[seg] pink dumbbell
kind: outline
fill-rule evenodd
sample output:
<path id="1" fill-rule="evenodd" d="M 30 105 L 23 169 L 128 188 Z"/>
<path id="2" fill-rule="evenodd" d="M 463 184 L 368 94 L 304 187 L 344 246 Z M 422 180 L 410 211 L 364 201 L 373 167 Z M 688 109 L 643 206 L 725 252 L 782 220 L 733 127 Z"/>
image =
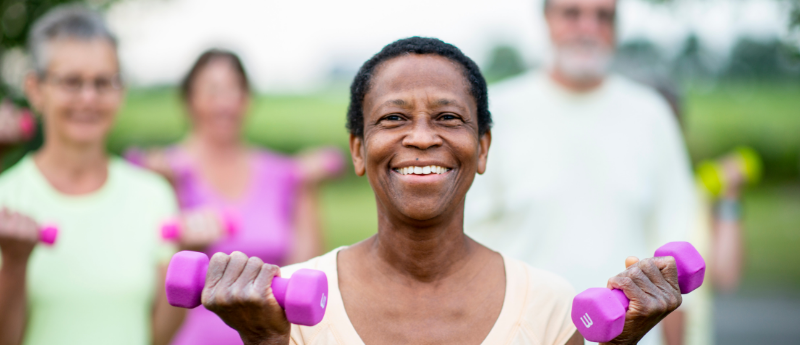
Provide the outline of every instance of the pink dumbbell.
<path id="1" fill-rule="evenodd" d="M 32 138 L 35 133 L 36 127 L 35 119 L 30 112 L 31 111 L 23 110 L 19 119 L 20 130 L 22 134 L 22 139 L 28 140 Z"/>
<path id="2" fill-rule="evenodd" d="M 288 321 L 295 324 L 310 326 L 318 324 L 323 318 L 327 304 L 328 285 L 326 275 L 321 271 L 309 269 L 299 269 L 289 278 L 274 277 L 271 284 L 272 292 L 280 306 L 284 309 Z M 200 305 L 209 262 L 209 258 L 204 253 L 189 251 L 182 251 L 175 254 L 170 261 L 166 277 L 166 293 L 168 301 L 172 306 L 187 308 L 194 308 Z"/>
<path id="3" fill-rule="evenodd" d="M 589 288 L 576 296 L 573 301 L 571 316 L 573 322 L 585 339 L 594 342 L 608 342 L 620 335 L 623 331 L 626 314 L 630 301 L 621 290 L 602 288 Z M 694 247 L 689 242 L 671 242 L 656 250 L 655 257 L 671 256 L 675 259 L 678 273 L 678 282 L 682 294 L 687 294 L 702 285 L 706 266 L 702 257 Z"/>
<path id="4" fill-rule="evenodd" d="M 344 169 L 345 164 L 345 160 L 344 156 L 341 151 L 337 148 L 333 147 L 327 147 L 321 150 L 321 154 L 323 158 L 323 166 L 325 171 L 330 175 L 337 175 L 341 173 Z"/>
<path id="5" fill-rule="evenodd" d="M 123 157 L 125 160 L 133 165 L 140 167 L 145 167 L 146 152 L 140 149 L 136 148 L 130 148 L 124 152 Z"/>
<path id="6" fill-rule="evenodd" d="M 39 233 L 39 241 L 49 246 L 53 246 L 56 241 L 58 236 L 58 226 L 50 224 L 52 225 L 46 225 L 40 228 Z"/>
<path id="7" fill-rule="evenodd" d="M 227 211 L 220 212 L 218 217 L 221 223 L 223 229 L 228 236 L 234 235 L 239 229 L 241 225 L 240 219 L 235 212 L 226 210 Z M 162 224 L 161 231 L 162 240 L 174 241 L 180 238 L 182 230 L 181 225 L 178 219 L 170 219 Z"/>

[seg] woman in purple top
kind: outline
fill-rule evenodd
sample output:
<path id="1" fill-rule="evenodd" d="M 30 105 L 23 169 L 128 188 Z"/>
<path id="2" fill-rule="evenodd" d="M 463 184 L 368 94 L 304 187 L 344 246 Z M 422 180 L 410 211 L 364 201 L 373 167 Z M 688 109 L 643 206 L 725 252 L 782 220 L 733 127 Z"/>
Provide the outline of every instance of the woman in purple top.
<path id="1" fill-rule="evenodd" d="M 241 137 L 250 95 L 249 84 L 242 63 L 234 53 L 218 50 L 210 50 L 201 55 L 182 84 L 182 94 L 188 110 L 191 126 L 190 132 L 182 143 L 162 150 L 153 150 L 144 155 L 141 164 L 166 176 L 174 186 L 183 214 L 180 219 L 183 227 L 178 243 L 180 249 L 196 250 L 208 253 L 241 251 L 276 265 L 284 265 L 304 261 L 322 253 L 322 246 L 316 196 L 319 182 L 332 174 L 341 158 L 331 157 L 330 151 L 323 150 L 297 158 L 292 158 L 261 149 L 250 148 Z M 173 344 L 242 344 L 238 333 L 223 323 L 218 317 L 201 306 L 189 311 L 183 326 L 173 340 Z M 217 218 L 221 210 L 231 211 L 238 216 L 240 225 L 237 233 L 226 236 Z"/>

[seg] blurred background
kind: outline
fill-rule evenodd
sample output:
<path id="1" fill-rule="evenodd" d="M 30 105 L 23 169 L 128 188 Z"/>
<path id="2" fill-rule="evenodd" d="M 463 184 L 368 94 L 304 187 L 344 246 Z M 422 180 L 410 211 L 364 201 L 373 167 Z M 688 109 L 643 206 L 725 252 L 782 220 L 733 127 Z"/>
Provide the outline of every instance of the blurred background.
<path id="1" fill-rule="evenodd" d="M 389 3 L 364 0 L 315 1 L 89 0 L 84 3 L 102 10 L 119 39 L 124 81 L 128 88 L 127 99 L 109 143 L 111 152 L 119 153 L 131 146 L 160 146 L 179 140 L 187 130 L 186 112 L 178 96 L 177 85 L 198 54 L 210 47 L 229 48 L 241 55 L 258 91 L 248 117 L 247 136 L 250 142 L 290 154 L 314 145 L 334 145 L 346 150 L 348 137 L 344 126 L 349 83 L 359 65 L 386 44 L 398 38 L 416 35 L 437 37 L 461 48 L 480 65 L 490 83 L 548 64 L 550 53 L 539 0 L 468 1 L 464 0 L 409 0 Z M 764 161 L 764 181 L 746 191 L 743 199 L 746 257 L 744 280 L 736 293 L 717 296 L 715 327 L 719 344 L 797 343 L 800 333 L 800 187 L 800 0 L 619 0 L 619 50 L 614 69 L 621 73 L 674 93 L 679 99 L 685 138 L 694 164 L 720 156 L 740 145 L 750 145 Z M 349 168 L 347 177 L 325 186 L 323 195 L 326 250 L 362 240 L 376 231 L 374 198 L 365 178 L 357 178 Z M 54 5 L 71 1 L 1 0 L 0 5 L 0 96 L 24 105 L 19 83 L 30 65 L 23 48 L 30 23 Z M 5 166 L 22 156 L 23 149 L 6 157 Z M 25 150 L 36 146 L 36 139 Z"/>

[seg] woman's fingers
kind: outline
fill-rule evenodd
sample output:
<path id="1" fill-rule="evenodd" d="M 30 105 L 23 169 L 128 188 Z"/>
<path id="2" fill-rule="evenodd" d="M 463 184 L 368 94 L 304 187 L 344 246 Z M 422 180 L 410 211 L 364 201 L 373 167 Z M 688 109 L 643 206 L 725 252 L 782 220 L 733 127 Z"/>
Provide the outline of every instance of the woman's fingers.
<path id="1" fill-rule="evenodd" d="M 632 265 L 640 261 L 639 260 L 637 257 L 633 256 L 628 256 L 625 261 L 625 265 L 626 269 Z"/>
<path id="2" fill-rule="evenodd" d="M 248 261 L 248 257 L 243 253 L 238 251 L 235 251 L 229 256 L 230 258 L 224 273 L 222 277 L 219 282 L 219 285 L 227 287 L 231 287 L 233 285 L 243 272 Z"/>
<path id="3" fill-rule="evenodd" d="M 626 260 L 627 269 L 608 281 L 609 288 L 622 290 L 630 301 L 623 332 L 615 341 L 635 343 L 667 315 L 679 307 L 682 301 L 677 282 L 677 271 L 674 258 L 670 257 L 659 257 L 640 260 L 633 258 Z"/>
<path id="4" fill-rule="evenodd" d="M 229 326 L 238 331 L 242 339 L 262 340 L 275 340 L 284 343 L 288 342 L 290 327 L 283 310 L 269 292 L 273 276 L 279 275 L 279 270 L 277 266 L 265 264 L 258 258 L 249 258 L 241 252 L 235 252 L 230 255 L 219 253 L 215 254 L 210 261 L 202 300 L 205 307 L 216 314 Z"/>
<path id="5" fill-rule="evenodd" d="M 239 277 L 232 285 L 232 287 L 234 298 L 251 300 L 253 299 L 254 283 L 258 276 L 264 263 L 259 257 L 250 257 L 247 261 L 243 270 Z"/>

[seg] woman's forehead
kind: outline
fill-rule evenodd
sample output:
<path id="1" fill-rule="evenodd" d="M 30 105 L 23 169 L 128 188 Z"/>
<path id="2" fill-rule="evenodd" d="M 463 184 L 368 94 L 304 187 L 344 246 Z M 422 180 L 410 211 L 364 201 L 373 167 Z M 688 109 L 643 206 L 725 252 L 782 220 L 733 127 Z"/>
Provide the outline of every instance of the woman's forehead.
<path id="1" fill-rule="evenodd" d="M 50 60 L 48 65 L 48 69 L 54 72 L 88 74 L 118 73 L 119 68 L 116 50 L 112 44 L 103 39 L 89 40 L 66 39 L 52 42 L 48 45 L 47 52 L 50 56 Z"/>
<path id="2" fill-rule="evenodd" d="M 446 99 L 452 102 L 468 102 L 472 99 L 469 90 L 469 85 L 460 66 L 447 58 L 436 55 L 426 55 L 408 54 L 385 62 L 378 67 L 370 83 L 370 89 L 365 98 L 365 105 L 374 105 L 381 100 L 405 95 L 410 96 L 414 93 L 424 93 L 438 102 L 442 99 Z"/>

